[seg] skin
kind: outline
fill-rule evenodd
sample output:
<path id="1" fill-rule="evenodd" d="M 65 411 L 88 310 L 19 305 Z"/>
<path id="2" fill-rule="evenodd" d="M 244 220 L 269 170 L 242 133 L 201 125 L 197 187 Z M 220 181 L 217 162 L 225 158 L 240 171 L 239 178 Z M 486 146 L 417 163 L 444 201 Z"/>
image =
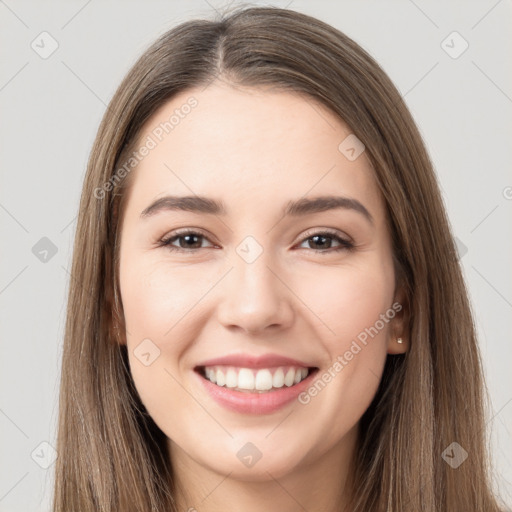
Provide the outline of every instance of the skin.
<path id="1" fill-rule="evenodd" d="M 259 355 L 271 352 L 305 361 L 325 372 L 363 330 L 373 325 L 400 296 L 395 288 L 390 236 L 383 203 L 365 153 L 350 162 L 337 148 L 352 130 L 319 103 L 291 92 L 237 87 L 218 81 L 207 87 L 180 92 L 151 117 L 138 138 L 142 141 L 193 95 L 199 103 L 137 166 L 121 224 L 120 285 L 131 371 L 137 390 L 150 415 L 168 438 L 168 448 L 179 489 L 179 510 L 222 511 L 298 510 L 299 504 L 310 512 L 338 510 L 347 502 L 346 484 L 356 447 L 358 422 L 377 392 L 387 353 L 404 353 L 409 343 L 397 344 L 396 337 L 402 336 L 403 312 L 396 315 L 307 405 L 295 401 L 272 414 L 248 415 L 227 410 L 212 400 L 199 384 L 192 369 L 202 360 L 237 353 Z M 373 225 L 355 210 L 339 209 L 283 219 L 282 211 L 289 200 L 335 193 L 359 200 L 373 216 Z M 163 211 L 144 219 L 139 214 L 159 197 L 170 195 L 204 195 L 226 203 L 226 217 L 182 211 Z M 200 229 L 204 235 L 191 250 L 181 238 L 172 243 L 188 252 L 173 252 L 157 243 L 181 228 Z M 250 265 L 239 256 L 236 247 L 250 234 L 262 247 L 263 253 Z M 341 245 L 333 238 L 315 243 L 310 237 L 328 227 L 356 243 L 354 250 L 332 251 Z M 147 367 L 133 353 L 143 339 L 150 339 L 161 354 Z M 263 454 L 260 460 L 248 469 L 235 455 L 249 441 Z"/>

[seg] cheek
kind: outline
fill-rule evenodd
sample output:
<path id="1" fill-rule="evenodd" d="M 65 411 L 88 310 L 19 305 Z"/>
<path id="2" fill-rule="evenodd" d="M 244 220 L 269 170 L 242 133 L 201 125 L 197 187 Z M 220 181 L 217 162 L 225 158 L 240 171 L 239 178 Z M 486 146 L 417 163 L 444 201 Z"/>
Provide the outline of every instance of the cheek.
<path id="1" fill-rule="evenodd" d="M 346 411 L 351 410 L 353 418 L 359 417 L 370 403 L 378 387 L 387 354 L 387 339 L 394 312 L 391 308 L 394 290 L 394 273 L 391 265 L 385 258 L 371 257 L 363 264 L 345 266 L 336 270 L 332 268 L 322 269 L 315 275 L 315 286 L 311 286 L 313 280 L 308 280 L 308 288 L 304 287 L 302 292 L 308 305 L 322 321 L 322 325 L 318 330 L 324 334 L 320 338 L 330 359 L 327 370 L 318 376 L 330 389 L 330 397 L 335 400 L 342 398 Z M 335 416 L 337 408 L 333 406 L 332 412 Z"/>
<path id="2" fill-rule="evenodd" d="M 139 262 L 132 262 L 126 261 L 126 266 L 121 268 L 120 276 L 121 292 L 127 330 L 133 337 L 142 336 L 149 337 L 154 336 L 161 344 L 171 337 L 176 338 L 174 330 L 185 317 L 187 324 L 194 315 L 194 308 L 212 285 L 212 277 L 203 273 L 195 267 L 183 265 L 179 267 L 171 267 L 160 262 L 145 261 L 141 258 Z"/>
<path id="3" fill-rule="evenodd" d="M 160 263 L 156 264 L 142 258 L 127 259 L 122 264 L 120 270 L 120 288 L 126 324 L 126 332 L 130 369 L 135 386 L 143 404 L 154 421 L 168 436 L 180 438 L 183 434 L 183 425 L 176 421 L 171 412 L 191 408 L 190 397 L 180 383 L 184 379 L 178 364 L 190 341 L 192 333 L 184 333 L 184 326 L 194 324 L 194 306 L 205 292 L 203 284 L 192 273 L 192 266 L 188 267 L 190 272 L 167 268 Z"/>
<path id="4" fill-rule="evenodd" d="M 376 263 L 363 267 L 345 267 L 336 271 L 330 268 L 315 275 L 315 287 L 304 288 L 302 292 L 306 302 L 322 321 L 318 331 L 324 333 L 319 338 L 329 356 L 329 361 L 300 399 L 309 415 L 317 418 L 320 430 L 321 445 L 327 449 L 354 427 L 370 404 L 378 389 L 387 355 L 387 339 L 390 323 L 395 313 L 392 309 L 394 274 L 383 266 Z M 307 284 L 312 285 L 312 278 Z"/>
<path id="5" fill-rule="evenodd" d="M 190 406 L 190 398 L 178 383 L 184 379 L 184 372 L 188 370 L 182 366 L 188 362 L 184 356 L 190 347 L 191 341 L 198 338 L 204 326 L 204 315 L 205 299 L 213 284 L 221 278 L 225 270 L 220 269 L 218 277 L 210 266 L 195 263 L 190 265 L 183 263 L 171 264 L 160 256 L 156 257 L 133 256 L 127 250 L 124 259 L 121 253 L 120 278 L 120 289 L 126 326 L 126 333 L 131 372 L 137 389 L 144 404 L 153 418 L 160 424 L 167 411 L 176 408 Z M 151 364 L 146 365 L 138 357 L 149 352 Z"/>
<path id="6" fill-rule="evenodd" d="M 340 353 L 354 339 L 358 338 L 363 341 L 368 330 L 374 333 L 372 327 L 376 327 L 383 339 L 390 323 L 381 320 L 381 315 L 385 316 L 392 304 L 394 289 L 394 276 L 392 268 L 387 264 L 379 263 L 375 257 L 373 263 L 362 265 L 348 265 L 340 269 L 326 268 L 320 268 L 313 277 L 309 278 L 301 284 L 297 281 L 297 287 L 306 303 L 322 322 L 325 326 L 323 339 L 331 346 L 330 352 Z"/>

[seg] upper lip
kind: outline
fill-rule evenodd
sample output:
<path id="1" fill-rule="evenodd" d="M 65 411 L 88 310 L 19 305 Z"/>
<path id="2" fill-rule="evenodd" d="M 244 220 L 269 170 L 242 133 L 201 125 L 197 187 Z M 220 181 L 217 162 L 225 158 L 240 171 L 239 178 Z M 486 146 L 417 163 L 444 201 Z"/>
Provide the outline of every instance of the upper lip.
<path id="1" fill-rule="evenodd" d="M 265 368 L 283 366 L 294 366 L 299 367 L 310 368 L 313 366 L 298 360 L 276 354 L 269 353 L 261 356 L 255 356 L 243 354 L 236 354 L 224 356 L 204 361 L 196 365 L 196 367 L 209 367 L 219 365 L 221 365 L 248 368 Z"/>

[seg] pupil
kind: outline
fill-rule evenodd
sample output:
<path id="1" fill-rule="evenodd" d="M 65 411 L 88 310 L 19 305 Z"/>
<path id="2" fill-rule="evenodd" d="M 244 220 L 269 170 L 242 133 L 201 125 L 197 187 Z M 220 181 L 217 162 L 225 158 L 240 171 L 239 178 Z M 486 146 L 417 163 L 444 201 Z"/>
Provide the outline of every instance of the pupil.
<path id="1" fill-rule="evenodd" d="M 325 241 L 328 237 L 323 236 L 319 235 L 314 235 L 312 238 L 315 244 L 318 244 L 318 239 L 323 239 Z M 319 244 L 322 245 L 322 243 Z"/>
<path id="2" fill-rule="evenodd" d="M 196 238 L 200 238 L 196 235 L 184 235 L 182 238 L 186 240 L 186 244 L 188 248 L 189 247 L 192 245 L 194 245 L 194 243 L 193 239 Z M 197 243 L 196 241 L 195 243 Z M 190 242 L 192 243 L 189 243 Z"/>

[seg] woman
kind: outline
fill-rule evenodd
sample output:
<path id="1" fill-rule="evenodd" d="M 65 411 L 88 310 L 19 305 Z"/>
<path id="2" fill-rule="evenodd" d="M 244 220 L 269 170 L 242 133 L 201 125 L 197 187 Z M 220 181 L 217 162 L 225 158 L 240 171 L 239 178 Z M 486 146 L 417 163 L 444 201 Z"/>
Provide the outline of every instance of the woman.
<path id="1" fill-rule="evenodd" d="M 380 511 L 499 510 L 489 481 L 483 408 L 483 377 L 469 302 L 433 168 L 412 117 L 390 79 L 362 48 L 339 31 L 309 16 L 278 8 L 243 8 L 219 21 L 192 20 L 169 31 L 150 47 L 127 74 L 107 109 L 93 146 L 81 200 L 75 245 L 63 358 L 54 510 L 237 510 Z"/>

